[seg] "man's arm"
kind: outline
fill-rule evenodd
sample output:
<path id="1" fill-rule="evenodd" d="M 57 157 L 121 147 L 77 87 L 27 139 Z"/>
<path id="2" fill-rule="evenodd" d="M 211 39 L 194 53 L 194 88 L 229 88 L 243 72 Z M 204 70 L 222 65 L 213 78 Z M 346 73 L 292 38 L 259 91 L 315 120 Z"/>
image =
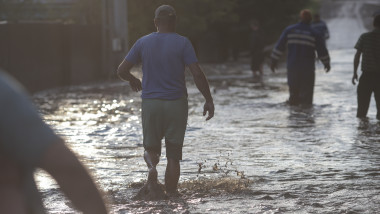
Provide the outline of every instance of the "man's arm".
<path id="1" fill-rule="evenodd" d="M 270 57 L 270 68 L 274 73 L 277 68 L 277 63 L 281 56 L 284 52 L 286 48 L 287 40 L 287 29 L 285 29 L 282 33 L 279 39 L 275 45 L 272 51 L 272 53 Z"/>
<path id="2" fill-rule="evenodd" d="M 135 65 L 134 64 L 124 59 L 117 69 L 117 74 L 119 78 L 125 81 L 128 81 L 133 91 L 137 92 L 142 90 L 142 86 L 141 81 L 130 73 L 131 68 Z"/>
<path id="3" fill-rule="evenodd" d="M 324 69 L 327 74 L 329 72 L 331 68 L 330 63 L 330 57 L 327 49 L 325 40 L 323 39 L 322 35 L 318 34 L 316 37 L 316 50 L 318 55 L 318 59 L 321 61 L 324 66 Z"/>
<path id="4" fill-rule="evenodd" d="M 207 111 L 209 116 L 205 119 L 207 120 L 211 119 L 214 115 L 214 107 L 213 98 L 212 98 L 208 82 L 205 76 L 198 63 L 193 63 L 188 66 L 193 76 L 195 84 L 206 100 L 206 101 L 204 105 L 204 110 L 203 115 L 206 115 Z"/>
<path id="5" fill-rule="evenodd" d="M 1 111 L 0 120 L 0 131 L 1 152 L 8 155 L 11 161 L 17 163 L 17 168 L 26 166 L 35 167 L 39 167 L 51 174 L 74 205 L 84 213 L 89 214 L 93 213 L 100 214 L 107 213 L 105 205 L 101 196 L 90 176 L 73 153 L 66 147 L 61 139 L 43 122 L 35 108 L 23 90 L 9 77 L 0 71 L 0 99 L 8 101 L 2 103 L 0 107 Z M 23 209 L 23 202 L 25 199 L 25 195 L 18 195 L 18 191 L 9 191 L 18 196 L 24 199 L 20 201 L 13 201 Z M 11 209 L 13 204 L 8 204 Z M 0 212 L 5 213 L 2 209 Z"/>
<path id="6" fill-rule="evenodd" d="M 355 85 L 356 83 L 357 80 L 358 82 L 358 77 L 357 72 L 358 66 L 360 61 L 361 51 L 357 50 L 356 54 L 355 55 L 353 65 L 354 63 L 354 71 L 352 79 L 352 84 Z"/>
<path id="7" fill-rule="evenodd" d="M 47 171 L 57 182 L 66 196 L 70 199 L 74 206 L 85 214 L 106 214 L 107 210 L 101 195 L 92 179 L 87 171 L 72 151 L 65 146 L 63 140 L 53 144 L 45 151 L 39 165 L 39 167 Z"/>

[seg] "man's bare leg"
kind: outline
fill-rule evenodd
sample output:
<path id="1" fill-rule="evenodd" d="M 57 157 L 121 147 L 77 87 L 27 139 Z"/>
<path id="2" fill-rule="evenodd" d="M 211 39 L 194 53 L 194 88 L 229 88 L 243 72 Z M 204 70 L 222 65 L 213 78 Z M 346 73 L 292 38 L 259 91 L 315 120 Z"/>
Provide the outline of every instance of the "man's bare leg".
<path id="1" fill-rule="evenodd" d="M 156 168 L 157 165 L 159 161 L 159 155 L 156 153 L 152 151 L 145 151 L 144 154 L 144 159 L 149 169 L 148 179 L 146 184 L 142 187 L 134 198 L 140 200 L 159 200 L 166 199 L 167 197 L 161 184 L 159 184 L 158 179 L 158 174 Z"/>
<path id="2" fill-rule="evenodd" d="M 176 193 L 177 191 L 177 187 L 180 175 L 180 164 L 179 160 L 172 159 L 168 158 L 167 163 L 167 165 L 165 175 L 165 184 L 166 192 L 170 194 L 171 193 Z"/>
<path id="3" fill-rule="evenodd" d="M 157 181 L 157 178 L 158 174 L 156 168 L 156 167 L 159 162 L 159 158 L 158 154 L 152 151 L 147 151 L 147 149 L 144 153 L 144 159 L 148 167 L 149 171 L 148 178 L 148 182 Z"/>
<path id="4" fill-rule="evenodd" d="M 263 74 L 263 64 L 261 64 L 259 70 L 259 75 L 262 76 Z"/>

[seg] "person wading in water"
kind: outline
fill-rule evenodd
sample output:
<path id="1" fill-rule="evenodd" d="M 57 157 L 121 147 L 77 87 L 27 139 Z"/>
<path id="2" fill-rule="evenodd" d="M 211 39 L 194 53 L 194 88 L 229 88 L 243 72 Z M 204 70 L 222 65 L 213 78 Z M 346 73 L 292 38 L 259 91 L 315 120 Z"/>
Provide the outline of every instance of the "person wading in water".
<path id="1" fill-rule="evenodd" d="M 161 153 L 161 140 L 165 137 L 167 164 L 165 175 L 165 188 L 167 194 L 172 195 L 177 193 L 177 187 L 180 175 L 180 161 L 182 158 L 182 150 L 188 115 L 188 108 L 187 91 L 185 83 L 185 67 L 188 66 L 194 78 L 195 84 L 206 100 L 204 106 L 204 116 L 208 112 L 207 120 L 211 119 L 214 115 L 214 106 L 207 79 L 200 67 L 192 45 L 188 39 L 180 35 L 175 32 L 176 18 L 176 12 L 172 6 L 166 5 L 162 5 L 156 9 L 154 21 L 157 31 L 148 35 L 144 36 L 137 40 L 119 67 L 117 72 L 119 77 L 123 80 L 128 81 L 132 89 L 137 92 L 142 90 L 142 117 L 144 154 L 144 158 L 149 169 L 148 180 L 137 196 L 145 196 L 147 200 L 159 199 L 164 195 L 159 193 L 156 165 L 158 164 Z M 142 82 L 130 73 L 130 68 L 141 61 L 143 74 Z"/>

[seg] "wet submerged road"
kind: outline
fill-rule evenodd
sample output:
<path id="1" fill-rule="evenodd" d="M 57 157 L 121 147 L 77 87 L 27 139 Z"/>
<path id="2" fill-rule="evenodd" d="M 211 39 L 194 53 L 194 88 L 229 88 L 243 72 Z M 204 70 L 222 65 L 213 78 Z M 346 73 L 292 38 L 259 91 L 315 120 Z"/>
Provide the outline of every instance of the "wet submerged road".
<path id="1" fill-rule="evenodd" d="M 329 41 L 332 69 L 330 73 L 325 74 L 320 63 L 317 69 L 313 108 L 290 107 L 284 103 L 288 96 L 285 68 L 272 75 L 267 67 L 262 81 L 252 81 L 248 61 L 214 65 L 202 65 L 210 81 L 216 107 L 216 114 L 212 120 L 205 122 L 202 116 L 203 99 L 189 77 L 187 82 L 189 94 L 189 118 L 184 149 L 179 190 L 183 197 L 167 200 L 151 202 L 131 200 L 148 176 L 143 158 L 142 135 L 140 120 L 141 99 L 138 94 L 131 91 L 126 83 L 111 82 L 59 89 L 38 93 L 33 97 L 45 119 L 56 131 L 68 141 L 68 145 L 78 154 L 89 168 L 101 188 L 105 190 L 112 213 L 304 213 L 380 213 L 380 122 L 375 119 L 376 110 L 373 98 L 367 120 L 356 119 L 356 87 L 351 85 L 353 48 L 359 32 L 366 31 L 361 23 L 353 22 L 360 14 L 362 1 L 348 1 L 343 4 L 336 18 L 328 21 L 332 37 Z M 50 213 L 75 213 L 54 182 L 44 172 L 38 172 L 36 176 L 44 198 L 45 205 Z M 159 180 L 163 183 L 166 160 L 164 153 L 158 166 Z M 353 31 L 356 35 L 347 38 Z"/>
<path id="2" fill-rule="evenodd" d="M 142 155 L 142 133 L 140 121 L 140 95 L 132 92 L 125 83 L 114 82 L 58 89 L 35 94 L 34 99 L 39 106 L 45 119 L 62 136 L 67 140 L 70 147 L 79 154 L 94 175 L 97 182 L 106 192 L 112 213 L 310 213 L 380 213 L 380 123 L 375 118 L 375 105 L 372 99 L 368 120 L 356 119 L 356 89 L 351 84 L 353 50 L 343 50 L 330 51 L 332 59 L 332 72 L 326 75 L 318 65 L 313 108 L 288 107 L 284 101 L 288 98 L 285 70 L 281 69 L 275 74 L 266 73 L 262 81 L 252 82 L 248 64 L 242 62 L 203 66 L 210 80 L 216 106 L 216 117 L 206 123 L 201 115 L 204 100 L 191 81 L 187 82 L 189 94 L 189 118 L 184 150 L 184 158 L 181 164 L 180 190 L 182 198 L 154 202 L 136 201 L 131 200 L 146 179 L 146 168 Z M 51 213 L 74 213 L 71 206 L 48 176 L 39 171 L 37 178 L 43 193 L 45 205 Z M 158 167 L 159 179 L 163 183 L 166 160 L 164 153 Z"/>

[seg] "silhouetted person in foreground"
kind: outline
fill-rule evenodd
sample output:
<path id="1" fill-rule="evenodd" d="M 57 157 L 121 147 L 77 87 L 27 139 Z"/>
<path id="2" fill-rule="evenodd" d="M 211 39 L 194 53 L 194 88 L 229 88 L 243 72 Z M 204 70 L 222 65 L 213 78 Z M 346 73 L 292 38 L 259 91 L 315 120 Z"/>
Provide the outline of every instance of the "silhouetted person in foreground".
<path id="1" fill-rule="evenodd" d="M 310 10 L 302 10 L 300 13 L 301 22 L 287 27 L 283 32 L 273 50 L 271 56 L 271 70 L 274 72 L 277 66 L 277 63 L 281 55 L 285 52 L 286 48 L 288 49 L 287 64 L 287 76 L 290 96 L 288 102 L 291 105 L 297 105 L 308 106 L 312 105 L 313 99 L 313 93 L 315 78 L 315 51 L 317 52 L 319 60 L 322 62 L 327 73 L 330 69 L 330 58 L 323 39 L 320 34 L 311 28 L 310 23 L 312 18 Z"/>
<path id="2" fill-rule="evenodd" d="M 253 77 L 257 77 L 262 75 L 263 73 L 264 52 L 263 51 L 264 45 L 263 36 L 261 31 L 259 22 L 256 20 L 251 20 L 250 23 L 251 32 L 250 39 L 250 44 L 251 64 L 251 69 L 253 73 Z"/>
<path id="3" fill-rule="evenodd" d="M 161 140 L 165 137 L 167 164 L 165 175 L 165 188 L 168 195 L 177 193 L 177 186 L 180 175 L 180 161 L 182 158 L 182 149 L 187 122 L 188 110 L 187 91 L 185 83 L 185 66 L 188 66 L 194 78 L 194 82 L 204 97 L 206 101 L 204 105 L 204 116 L 208 112 L 207 120 L 211 119 L 214 114 L 214 106 L 208 83 L 206 78 L 198 63 L 194 50 L 189 40 L 175 32 L 176 18 L 176 13 L 173 7 L 166 5 L 162 5 L 156 9 L 155 14 L 154 23 L 157 28 L 157 32 L 141 37 L 133 46 L 124 60 L 120 65 L 117 72 L 119 77 L 124 80 L 128 81 L 132 89 L 137 92 L 142 90 L 142 117 L 144 154 L 144 158 L 148 167 L 149 171 L 147 184 L 143 187 L 140 193 L 147 195 L 146 199 L 160 199 L 154 197 L 157 189 L 157 174 L 156 165 L 158 164 L 161 151 Z M 141 61 L 143 74 L 142 82 L 130 73 L 130 68 Z"/>
<path id="4" fill-rule="evenodd" d="M 0 213 L 35 214 L 40 214 L 45 213 L 39 193 L 34 180 L 34 172 L 36 168 L 40 168 L 46 171 L 56 180 L 62 191 L 71 201 L 77 209 L 86 214 L 103 214 L 107 213 L 105 205 L 100 193 L 86 169 L 82 165 L 73 152 L 66 147 L 63 140 L 55 134 L 49 126 L 44 123 L 29 99 L 17 83 L 4 73 L 0 71 L 0 184 Z"/>
<path id="5" fill-rule="evenodd" d="M 360 77 L 359 82 L 357 89 L 357 98 L 358 104 L 357 113 L 357 117 L 361 118 L 365 118 L 369 109 L 370 99 L 373 91 L 375 97 L 377 109 L 377 119 L 380 120 L 380 12 L 375 14 L 373 24 L 375 29 L 373 31 L 362 34 L 354 47 L 358 50 L 357 51 L 354 58 L 354 71 L 352 79 L 352 83 L 355 84 L 358 79 L 357 71 L 360 60 L 360 56 L 362 55 L 362 60 L 361 67 L 362 73 Z"/>
<path id="6" fill-rule="evenodd" d="M 315 30 L 320 33 L 324 40 L 330 39 L 328 38 L 330 37 L 328 28 L 325 22 L 320 19 L 320 15 L 318 14 L 319 13 L 315 14 L 313 18 L 313 22 L 311 23 L 311 27 Z"/>

